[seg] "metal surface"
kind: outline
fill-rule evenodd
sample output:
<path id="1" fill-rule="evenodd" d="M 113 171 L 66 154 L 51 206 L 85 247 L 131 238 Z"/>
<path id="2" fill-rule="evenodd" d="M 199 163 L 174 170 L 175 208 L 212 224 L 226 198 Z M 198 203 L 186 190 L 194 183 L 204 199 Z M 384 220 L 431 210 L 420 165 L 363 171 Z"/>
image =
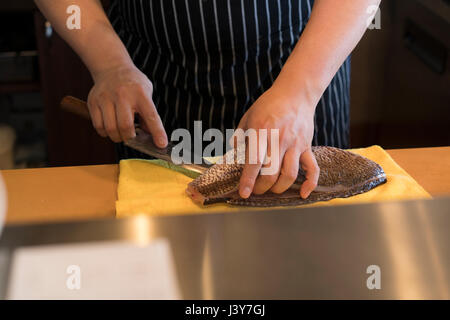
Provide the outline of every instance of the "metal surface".
<path id="1" fill-rule="evenodd" d="M 136 126 L 136 137 L 123 143 L 129 147 L 156 158 L 161 159 L 179 166 L 192 171 L 199 173 L 203 173 L 211 164 L 209 163 L 199 155 L 198 158 L 203 163 L 199 164 L 194 164 L 195 156 L 192 154 L 183 154 L 183 158 L 189 159 L 190 164 L 186 163 L 174 163 L 172 155 L 172 151 L 175 145 L 173 143 L 169 142 L 166 148 L 161 149 L 154 145 L 152 136 L 143 130 Z"/>
<path id="2" fill-rule="evenodd" d="M 148 217 L 140 216 L 130 219 L 33 226 L 10 226 L 6 228 L 0 242 L 0 254 L 8 256 L 18 246 L 112 240 L 121 239 L 143 243 L 159 238 L 166 238 L 170 243 L 174 258 L 176 271 L 183 298 L 202 299 L 344 299 L 450 299 L 450 199 L 445 199 L 344 206 L 309 208 L 256 212 L 198 215 L 171 217 Z M 369 265 L 378 265 L 381 270 L 381 290 L 369 290 L 365 284 L 369 275 L 366 271 Z M 4 263 L 2 277 L 6 279 L 8 263 Z"/>

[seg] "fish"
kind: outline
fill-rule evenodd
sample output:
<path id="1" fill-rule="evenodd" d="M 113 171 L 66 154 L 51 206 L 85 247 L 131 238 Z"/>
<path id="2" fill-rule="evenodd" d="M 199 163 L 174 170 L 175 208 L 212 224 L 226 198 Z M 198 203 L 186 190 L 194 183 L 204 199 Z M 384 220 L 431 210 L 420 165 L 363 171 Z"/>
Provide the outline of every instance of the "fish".
<path id="1" fill-rule="evenodd" d="M 345 198 L 367 192 L 376 187 L 387 182 L 387 177 L 381 166 L 372 160 L 343 149 L 325 146 L 313 146 L 312 151 L 320 169 L 320 173 L 317 186 L 313 192 L 304 200 L 300 195 L 299 190 L 305 179 L 305 171 L 300 167 L 297 178 L 292 186 L 284 192 L 279 194 L 269 191 L 260 195 L 253 194 L 248 198 L 244 199 L 239 196 L 239 181 L 245 165 L 236 161 L 232 163 L 223 162 L 210 167 L 202 174 L 187 185 L 186 194 L 195 202 L 201 205 L 208 205 L 216 203 L 226 203 L 231 205 L 257 207 L 296 206 L 322 201 L 326 201 L 336 198 Z"/>

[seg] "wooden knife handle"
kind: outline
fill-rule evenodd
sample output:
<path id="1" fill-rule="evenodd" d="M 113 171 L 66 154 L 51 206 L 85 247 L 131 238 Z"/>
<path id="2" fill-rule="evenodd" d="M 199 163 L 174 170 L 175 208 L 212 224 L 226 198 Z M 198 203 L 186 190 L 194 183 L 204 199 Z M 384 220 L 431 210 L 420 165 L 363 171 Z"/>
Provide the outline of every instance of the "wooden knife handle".
<path id="1" fill-rule="evenodd" d="M 71 96 L 67 96 L 62 99 L 62 100 L 60 104 L 62 109 L 71 113 L 75 114 L 84 118 L 90 120 L 90 115 L 87 103 L 81 100 Z"/>

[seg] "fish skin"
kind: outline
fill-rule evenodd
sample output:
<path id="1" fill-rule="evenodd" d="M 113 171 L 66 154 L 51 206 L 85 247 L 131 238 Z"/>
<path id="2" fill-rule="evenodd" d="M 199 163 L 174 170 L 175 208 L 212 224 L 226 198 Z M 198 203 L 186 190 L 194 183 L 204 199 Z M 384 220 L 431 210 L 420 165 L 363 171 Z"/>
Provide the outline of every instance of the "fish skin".
<path id="1" fill-rule="evenodd" d="M 204 205 L 216 203 L 226 203 L 234 205 L 257 207 L 290 206 L 294 206 L 329 200 L 336 198 L 345 198 L 366 192 L 387 181 L 386 176 L 381 166 L 371 160 L 348 151 L 332 147 L 319 146 L 312 149 L 320 169 L 318 186 L 307 199 L 301 198 L 299 192 L 300 185 L 305 181 L 305 172 L 300 168 L 297 178 L 293 186 L 282 194 L 276 194 L 269 191 L 261 195 L 252 195 L 246 199 L 241 198 L 238 193 L 240 179 L 244 165 L 239 163 L 227 164 L 216 164 L 189 184 L 186 193 L 195 201 Z"/>

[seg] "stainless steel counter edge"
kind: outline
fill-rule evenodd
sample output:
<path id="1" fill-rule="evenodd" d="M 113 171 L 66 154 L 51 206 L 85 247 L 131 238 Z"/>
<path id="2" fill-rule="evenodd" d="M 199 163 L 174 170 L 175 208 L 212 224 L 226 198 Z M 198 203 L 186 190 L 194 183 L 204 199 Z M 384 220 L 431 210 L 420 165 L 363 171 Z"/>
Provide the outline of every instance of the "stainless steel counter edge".
<path id="1" fill-rule="evenodd" d="M 4 295 L 11 254 L 16 247 L 52 244 L 117 240 L 146 243 L 158 238 L 168 239 L 174 259 L 176 272 L 183 298 L 192 299 L 426 299 L 450 299 L 450 197 L 432 200 L 424 200 L 343 206 L 304 208 L 181 216 L 159 217 L 139 216 L 127 219 L 93 221 L 22 226 L 6 226 L 0 241 L 0 249 L 4 256 L 2 291 Z M 367 268 L 372 265 L 380 266 L 382 285 L 380 290 L 370 290 L 366 284 L 368 276 Z"/>

